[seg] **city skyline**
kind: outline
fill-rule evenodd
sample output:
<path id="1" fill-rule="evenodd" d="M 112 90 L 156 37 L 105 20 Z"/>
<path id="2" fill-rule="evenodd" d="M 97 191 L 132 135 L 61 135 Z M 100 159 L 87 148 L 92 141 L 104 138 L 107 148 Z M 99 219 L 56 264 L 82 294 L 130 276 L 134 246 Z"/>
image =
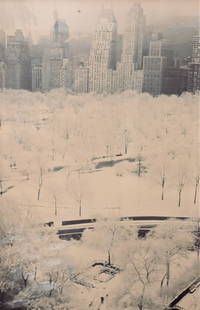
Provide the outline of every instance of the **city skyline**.
<path id="1" fill-rule="evenodd" d="M 1 16 L 0 27 L 10 34 L 16 29 L 22 29 L 26 36 L 31 34 L 34 43 L 38 40 L 40 36 L 48 36 L 53 23 L 58 18 L 67 20 L 65 21 L 70 27 L 70 36 L 75 37 L 78 35 L 84 35 L 84 33 L 93 33 L 95 30 L 97 20 L 102 6 L 106 8 L 112 8 L 113 10 L 119 25 L 119 32 L 123 33 L 125 29 L 125 23 L 126 15 L 131 6 L 135 1 L 131 0 L 119 1 L 115 0 L 105 1 L 94 1 L 88 0 L 84 1 L 60 0 L 61 1 L 48 0 L 41 2 L 37 0 L 33 1 L 27 0 L 11 0 L 5 1 L 1 0 L 0 3 Z M 197 16 L 199 7 L 197 0 L 187 1 L 176 1 L 176 4 L 170 1 L 170 5 L 167 5 L 168 2 L 161 0 L 142 0 L 141 3 L 147 20 L 147 24 L 153 24 L 172 20 L 176 17 L 185 17 L 183 16 L 193 17 Z"/>
<path id="2" fill-rule="evenodd" d="M 105 93 L 103 94 L 122 92 L 129 89 L 139 93 L 146 92 L 154 96 L 164 93 L 169 95 L 174 94 L 179 95 L 186 91 L 194 92 L 199 89 L 198 70 L 199 66 L 198 57 L 199 59 L 198 48 L 199 44 L 198 27 L 192 24 L 185 18 L 176 23 L 171 23 L 159 28 L 147 26 L 145 11 L 141 1 L 132 1 L 126 16 L 123 34 L 119 31 L 120 22 L 117 18 L 112 7 L 102 6 L 96 22 L 96 26 L 90 37 L 75 40 L 71 34 L 71 26 L 54 11 L 54 21 L 49 28 L 49 36 L 35 44 L 32 40 L 31 33 L 27 37 L 21 29 L 16 29 L 13 35 L 9 35 L 3 30 L 0 34 L 0 57 L 1 63 L 0 72 L 1 88 L 26 89 L 34 91 L 47 91 L 57 88 L 63 88 L 67 91 L 78 93 L 84 92 Z M 196 35 L 197 39 L 194 44 L 191 39 Z"/>

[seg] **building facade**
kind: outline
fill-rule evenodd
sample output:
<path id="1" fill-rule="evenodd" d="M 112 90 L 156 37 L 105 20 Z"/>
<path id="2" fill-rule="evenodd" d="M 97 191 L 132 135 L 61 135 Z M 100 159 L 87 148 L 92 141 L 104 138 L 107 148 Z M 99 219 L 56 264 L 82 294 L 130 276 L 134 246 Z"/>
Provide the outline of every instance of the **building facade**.
<path id="1" fill-rule="evenodd" d="M 187 91 L 188 70 L 188 68 L 186 67 L 167 67 L 165 70 L 164 74 L 163 83 L 163 88 L 162 90 L 164 94 L 169 95 L 173 95 L 171 94 L 177 95 L 181 95 L 182 93 Z"/>
<path id="2" fill-rule="evenodd" d="M 64 58 L 62 64 L 62 66 L 60 70 L 60 86 L 65 89 L 67 90 L 71 90 L 73 87 L 73 67 L 71 62 L 68 58 Z"/>
<path id="3" fill-rule="evenodd" d="M 188 79 L 188 91 L 191 92 L 196 93 L 194 92 L 200 91 L 200 35 L 198 35 L 193 37 L 192 46 L 193 47 L 192 52 L 192 60 L 189 64 Z"/>
<path id="4" fill-rule="evenodd" d="M 156 96 L 160 95 L 163 91 L 164 78 L 165 70 L 167 66 L 167 58 L 162 56 L 145 56 L 143 62 L 144 77 L 143 86 L 143 92 L 145 92 L 149 93 L 154 96 Z"/>
<path id="5" fill-rule="evenodd" d="M 42 91 L 42 65 L 40 64 L 33 64 L 32 67 L 32 91 Z"/>
<path id="6" fill-rule="evenodd" d="M 3 61 L 5 60 L 5 56 L 6 44 L 6 35 L 4 31 L 2 30 L 0 30 L 0 60 Z"/>
<path id="7" fill-rule="evenodd" d="M 42 65 L 42 87 L 43 91 L 49 91 L 49 90 L 62 87 L 65 79 L 64 72 L 66 76 L 66 60 L 69 56 L 69 45 L 68 41 L 69 37 L 69 29 L 67 25 L 64 20 L 57 20 L 53 27 L 52 35 L 52 39 L 48 46 L 45 48 L 43 56 Z"/>
<path id="8" fill-rule="evenodd" d="M 123 37 L 122 49 L 121 62 L 117 64 L 117 71 L 115 75 L 116 82 L 114 82 L 115 88 L 114 86 L 114 91 L 118 90 L 119 91 L 123 91 L 129 89 L 138 90 L 138 86 L 136 82 L 137 81 L 140 74 L 137 73 L 138 69 L 140 72 L 142 68 L 143 50 L 144 37 L 145 25 L 145 19 L 141 5 L 139 3 L 135 3 L 130 10 L 127 16 L 126 20 L 126 24 L 125 31 Z"/>
<path id="9" fill-rule="evenodd" d="M 5 62 L 4 62 L 0 60 L 0 89 L 2 92 L 5 88 L 6 84 L 5 84 L 6 68 Z"/>
<path id="10" fill-rule="evenodd" d="M 6 69 L 6 88 L 21 89 L 31 89 L 31 67 L 30 56 L 29 45 L 23 34 L 21 30 L 16 30 L 14 36 L 7 36 L 7 46 L 5 55 Z"/>
<path id="11" fill-rule="evenodd" d="M 89 84 L 88 86 L 89 76 L 89 70 L 88 66 L 83 63 L 80 63 L 79 67 L 76 69 L 75 74 L 75 80 L 74 89 L 76 93 L 86 93 L 88 92 Z"/>
<path id="12" fill-rule="evenodd" d="M 170 78 L 174 73 L 174 78 L 177 70 L 171 70 L 167 76 L 166 73 L 167 68 L 173 66 L 173 61 L 172 52 L 168 41 L 164 39 L 161 33 L 153 33 L 149 45 L 149 56 L 144 56 L 143 61 L 144 78 L 143 83 L 143 92 L 147 92 L 154 96 L 157 96 L 164 92 L 164 88 L 168 92 L 170 92 L 170 85 L 166 86 L 171 82 Z"/>
<path id="13" fill-rule="evenodd" d="M 100 15 L 98 23 L 96 29 L 95 34 L 90 53 L 89 62 L 89 91 L 97 93 L 107 93 L 111 91 L 112 85 L 112 70 L 116 69 L 116 65 L 117 29 L 117 23 L 112 10 L 107 10 L 103 9 Z"/>

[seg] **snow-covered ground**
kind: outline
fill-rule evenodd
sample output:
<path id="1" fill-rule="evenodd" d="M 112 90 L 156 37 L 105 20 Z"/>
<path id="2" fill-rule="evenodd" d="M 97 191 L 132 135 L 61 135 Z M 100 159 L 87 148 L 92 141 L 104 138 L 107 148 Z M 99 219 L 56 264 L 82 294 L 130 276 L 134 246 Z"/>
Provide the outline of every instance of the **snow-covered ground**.
<path id="1" fill-rule="evenodd" d="M 59 89 L 46 94 L 32 93 L 10 90 L 0 94 L 1 106 L 0 152 L 1 190 L 6 192 L 2 194 L 1 201 L 4 206 L 12 206 L 27 213 L 37 215 L 41 222 L 51 220 L 60 221 L 80 217 L 84 218 L 100 216 L 132 216 L 141 215 L 176 216 L 197 217 L 199 212 L 198 195 L 196 204 L 194 204 L 194 196 L 196 180 L 199 175 L 198 148 L 199 135 L 198 130 L 199 116 L 198 97 L 190 94 L 185 94 L 180 97 L 170 96 L 161 96 L 155 99 L 146 94 L 138 95 L 130 92 L 106 97 L 89 95 L 77 96 L 67 96 Z M 142 160 L 141 176 L 138 176 L 138 160 L 139 156 Z M 165 176 L 164 193 L 164 200 L 161 200 L 162 180 Z M 181 206 L 178 207 L 179 190 L 182 185 Z M 39 201 L 38 192 L 40 178 L 42 178 Z"/>

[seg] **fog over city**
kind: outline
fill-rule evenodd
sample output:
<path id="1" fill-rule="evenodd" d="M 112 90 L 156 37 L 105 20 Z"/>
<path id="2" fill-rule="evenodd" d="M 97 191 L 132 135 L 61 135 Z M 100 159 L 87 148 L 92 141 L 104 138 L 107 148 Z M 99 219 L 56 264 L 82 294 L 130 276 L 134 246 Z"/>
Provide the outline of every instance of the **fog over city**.
<path id="1" fill-rule="evenodd" d="M 30 33 L 32 34 L 34 40 L 36 40 L 42 35 L 48 35 L 53 23 L 57 17 L 65 19 L 68 25 L 70 25 L 70 32 L 72 36 L 77 35 L 77 33 L 94 32 L 101 7 L 110 8 L 114 10 L 116 17 L 119 22 L 119 30 L 123 32 L 127 12 L 133 2 L 132 0 L 110 0 L 106 1 L 102 0 L 49 0 L 45 0 L 41 1 L 37 0 L 1 0 L 0 3 L 1 18 L 0 23 L 0 27 L 6 29 L 8 33 L 12 33 L 14 30 L 19 28 L 25 31 L 26 35 Z M 148 24 L 155 24 L 168 21 L 183 16 L 198 17 L 199 7 L 199 0 L 179 0 L 175 1 L 171 0 L 144 0 L 141 1 L 147 20 Z"/>
<path id="2" fill-rule="evenodd" d="M 0 310 L 199 310 L 200 290 L 200 118 L 200 59 L 199 0 L 187 0 L 111 0 L 107 1 L 85 0 L 0 0 Z"/>

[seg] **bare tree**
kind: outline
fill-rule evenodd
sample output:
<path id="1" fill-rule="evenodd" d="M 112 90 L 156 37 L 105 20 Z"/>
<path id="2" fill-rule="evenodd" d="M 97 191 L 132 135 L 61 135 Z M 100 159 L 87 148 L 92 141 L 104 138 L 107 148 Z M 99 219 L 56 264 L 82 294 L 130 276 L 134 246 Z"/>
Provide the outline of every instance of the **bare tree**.
<path id="1" fill-rule="evenodd" d="M 137 174 L 139 178 L 141 176 L 143 167 L 142 164 L 143 159 L 141 155 L 138 155 L 136 159 L 137 161 L 136 171 L 135 171 Z"/>
<path id="2" fill-rule="evenodd" d="M 111 265 L 111 252 L 113 245 L 116 231 L 116 227 L 115 224 L 112 228 L 111 235 L 111 239 L 108 249 L 108 265 Z"/>
<path id="3" fill-rule="evenodd" d="M 3 193 L 3 181 L 4 180 L 0 179 L 0 195 L 4 194 Z"/>
<path id="4" fill-rule="evenodd" d="M 50 272 L 48 272 L 48 279 L 50 287 L 49 293 L 49 297 L 51 297 L 53 293 L 54 292 L 56 287 L 56 283 L 58 280 L 59 275 L 58 271 L 55 272 L 54 270 Z"/>
<path id="5" fill-rule="evenodd" d="M 43 171 L 41 167 L 40 168 L 40 172 L 39 176 L 38 189 L 37 199 L 39 200 L 40 198 L 41 190 L 43 183 Z"/>
<path id="6" fill-rule="evenodd" d="M 82 214 L 82 201 L 83 195 L 80 189 L 77 189 L 73 196 L 74 200 L 77 202 L 78 206 L 78 214 L 81 218 Z"/>
<path id="7" fill-rule="evenodd" d="M 161 200 L 164 200 L 164 195 L 166 180 L 165 170 L 163 167 L 161 175 Z"/>
<path id="8" fill-rule="evenodd" d="M 157 265 L 158 257 L 156 253 L 152 248 L 152 244 L 147 240 L 143 240 L 143 241 L 139 241 L 140 243 L 136 244 L 136 248 L 135 248 L 131 258 L 131 265 L 133 268 L 134 275 L 133 276 L 136 282 L 139 282 L 141 286 L 139 292 L 138 290 L 137 306 L 139 310 L 143 310 L 146 302 L 149 289 L 149 285 L 154 282 L 156 277 L 155 277 L 157 269 Z M 141 242 L 144 244 L 141 246 Z"/>
<path id="9" fill-rule="evenodd" d="M 53 162 L 55 159 L 56 152 L 55 148 L 55 144 L 52 138 L 51 143 L 52 147 L 51 148 L 51 158 Z"/>
<path id="10" fill-rule="evenodd" d="M 81 179 L 80 174 L 81 174 L 80 169 L 77 171 L 78 175 L 78 182 L 75 182 L 74 184 L 75 186 L 76 187 L 71 189 L 73 190 L 69 191 L 72 197 L 76 202 L 78 206 L 78 214 L 81 218 L 82 214 L 82 205 L 83 195 L 83 191 L 81 183 Z M 72 186 L 73 187 L 73 183 Z"/>
<path id="11" fill-rule="evenodd" d="M 127 156 L 128 152 L 128 147 L 130 142 L 131 142 L 129 134 L 127 129 L 125 129 L 124 132 L 123 136 L 124 134 L 124 154 L 126 154 Z"/>
<path id="12" fill-rule="evenodd" d="M 200 181 L 200 177 L 198 174 L 195 179 L 195 184 L 194 199 L 194 204 L 196 204 L 197 200 L 197 198 L 198 190 Z"/>
<path id="13" fill-rule="evenodd" d="M 127 154 L 128 150 L 128 140 L 127 133 L 127 129 L 125 129 L 124 132 L 124 153 Z"/>
<path id="14" fill-rule="evenodd" d="M 23 271 L 21 271 L 21 275 L 24 285 L 25 289 L 26 288 L 28 283 L 28 279 L 30 275 L 27 273 Z"/>
<path id="15" fill-rule="evenodd" d="M 136 273 L 137 277 L 139 281 L 142 285 L 142 291 L 139 297 L 139 299 L 138 306 L 137 304 L 139 310 L 142 310 L 144 305 L 144 299 L 146 287 L 147 283 L 146 282 L 143 278 L 135 263 L 133 262 L 132 264 Z"/>
<path id="16" fill-rule="evenodd" d="M 110 152 L 110 145 L 108 144 L 106 144 L 106 156 L 109 156 Z"/>
<path id="17" fill-rule="evenodd" d="M 56 195 L 53 195 L 54 203 L 54 213 L 56 217 L 57 215 L 57 199 Z"/>
<path id="18" fill-rule="evenodd" d="M 197 264 L 199 271 L 200 269 L 200 220 L 199 215 L 198 213 L 197 218 L 195 218 L 193 219 L 192 228 L 194 240 L 193 239 L 194 247 L 194 248 L 197 254 Z"/>
<path id="19" fill-rule="evenodd" d="M 178 187 L 177 185 L 178 189 L 178 207 L 182 206 L 181 205 L 182 199 L 182 195 L 183 189 L 185 185 L 185 174 L 181 174 L 178 179 Z"/>
<path id="20" fill-rule="evenodd" d="M 186 225 L 186 223 L 184 227 L 182 223 L 178 223 L 170 221 L 159 226 L 155 229 L 155 233 L 153 237 L 157 238 L 156 243 L 158 254 L 163 262 L 165 267 L 165 272 L 161 280 L 160 284 L 161 292 L 165 283 L 166 283 L 166 297 L 168 300 L 168 292 L 170 283 L 171 275 L 171 265 L 174 259 L 178 253 L 185 253 L 192 244 L 193 240 L 192 235 L 190 231 Z"/>

